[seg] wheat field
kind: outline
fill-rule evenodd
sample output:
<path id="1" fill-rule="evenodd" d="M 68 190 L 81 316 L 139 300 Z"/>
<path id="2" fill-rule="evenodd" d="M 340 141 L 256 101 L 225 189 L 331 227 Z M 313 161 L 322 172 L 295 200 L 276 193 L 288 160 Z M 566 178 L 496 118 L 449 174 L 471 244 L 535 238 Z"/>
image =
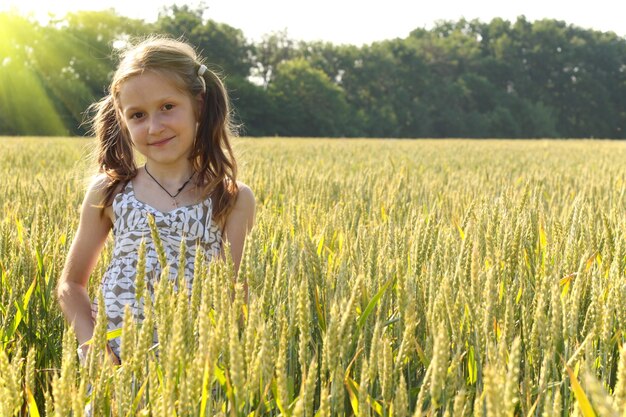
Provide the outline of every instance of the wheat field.
<path id="1" fill-rule="evenodd" d="M 78 362 L 75 337 L 63 319 L 55 298 L 55 287 L 78 222 L 78 211 L 92 167 L 88 158 L 93 143 L 90 139 L 0 138 L 0 321 L 0 416 L 81 416 L 89 408 L 94 416 L 546 416 L 626 416 L 626 227 L 624 208 L 626 185 L 626 150 L 623 143 L 606 141 L 344 140 L 320 139 L 235 139 L 241 179 L 253 189 L 257 202 L 257 222 L 248 239 L 239 275 L 249 281 L 249 301 L 244 301 L 242 285 L 233 283 L 232 264 L 198 261 L 192 292 L 173 290 L 175 282 L 158 281 L 154 299 L 138 293 L 146 303 L 146 320 L 140 325 L 127 314 L 122 333 L 122 365 L 114 366 L 102 358 L 108 335 L 103 317 L 98 317 L 91 351 L 84 365 Z M 110 241 L 90 278 L 90 293 L 94 297 L 111 252 Z M 157 350 L 150 345 L 155 327 L 161 342 Z"/>

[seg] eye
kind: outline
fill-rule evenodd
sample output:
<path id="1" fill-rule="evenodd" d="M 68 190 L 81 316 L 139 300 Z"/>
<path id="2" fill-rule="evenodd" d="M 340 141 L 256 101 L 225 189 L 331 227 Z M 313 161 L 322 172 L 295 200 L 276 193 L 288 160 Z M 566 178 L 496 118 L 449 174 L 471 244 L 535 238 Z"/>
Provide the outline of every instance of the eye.
<path id="1" fill-rule="evenodd" d="M 138 119 L 142 117 L 143 117 L 144 114 L 141 112 L 137 112 L 133 113 L 130 117 L 130 119 Z"/>
<path id="2" fill-rule="evenodd" d="M 169 103 L 162 106 L 163 110 L 172 110 L 174 107 L 174 105 Z"/>

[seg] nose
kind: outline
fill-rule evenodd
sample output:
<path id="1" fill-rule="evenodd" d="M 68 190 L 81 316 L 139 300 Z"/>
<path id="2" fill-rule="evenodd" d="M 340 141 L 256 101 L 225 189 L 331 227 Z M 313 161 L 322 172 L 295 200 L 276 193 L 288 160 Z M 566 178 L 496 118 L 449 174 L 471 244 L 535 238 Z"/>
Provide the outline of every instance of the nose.
<path id="1" fill-rule="evenodd" d="M 163 123 L 158 116 L 159 115 L 155 115 L 151 117 L 150 118 L 148 126 L 148 133 L 152 135 L 158 134 L 162 132 L 164 129 Z"/>

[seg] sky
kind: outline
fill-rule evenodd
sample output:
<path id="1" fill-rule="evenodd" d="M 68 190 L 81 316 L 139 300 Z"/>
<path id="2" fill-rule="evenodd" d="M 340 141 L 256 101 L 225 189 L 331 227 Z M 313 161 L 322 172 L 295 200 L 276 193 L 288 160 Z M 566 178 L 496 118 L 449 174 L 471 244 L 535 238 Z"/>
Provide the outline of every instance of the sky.
<path id="1" fill-rule="evenodd" d="M 340 44 L 362 45 L 381 40 L 406 37 L 414 28 L 431 28 L 438 20 L 478 19 L 486 23 L 496 16 L 512 21 L 522 14 L 530 21 L 546 18 L 556 19 L 588 29 L 616 32 L 621 37 L 626 36 L 626 3 L 621 7 L 622 0 L 599 0 L 580 2 L 569 0 L 428 0 L 307 0 L 204 0 L 202 4 L 207 8 L 206 17 L 241 29 L 248 39 L 258 41 L 265 34 L 275 31 L 287 31 L 288 37 L 296 40 L 315 41 L 319 40 Z M 188 4 L 195 7 L 202 3 L 197 0 L 32 0 L 0 0 L 0 11 L 13 8 L 23 13 L 34 13 L 36 17 L 43 18 L 50 12 L 60 17 L 69 11 L 114 9 L 118 14 L 154 22 L 163 6 Z"/>

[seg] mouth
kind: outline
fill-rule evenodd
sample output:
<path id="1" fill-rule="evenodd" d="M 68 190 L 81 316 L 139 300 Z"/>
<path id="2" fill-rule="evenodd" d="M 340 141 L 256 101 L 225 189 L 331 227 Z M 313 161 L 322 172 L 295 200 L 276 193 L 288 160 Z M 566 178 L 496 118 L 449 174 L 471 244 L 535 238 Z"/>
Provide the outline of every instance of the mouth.
<path id="1" fill-rule="evenodd" d="M 162 146 L 166 144 L 171 141 L 175 137 L 171 137 L 162 140 L 150 143 L 149 146 Z"/>

